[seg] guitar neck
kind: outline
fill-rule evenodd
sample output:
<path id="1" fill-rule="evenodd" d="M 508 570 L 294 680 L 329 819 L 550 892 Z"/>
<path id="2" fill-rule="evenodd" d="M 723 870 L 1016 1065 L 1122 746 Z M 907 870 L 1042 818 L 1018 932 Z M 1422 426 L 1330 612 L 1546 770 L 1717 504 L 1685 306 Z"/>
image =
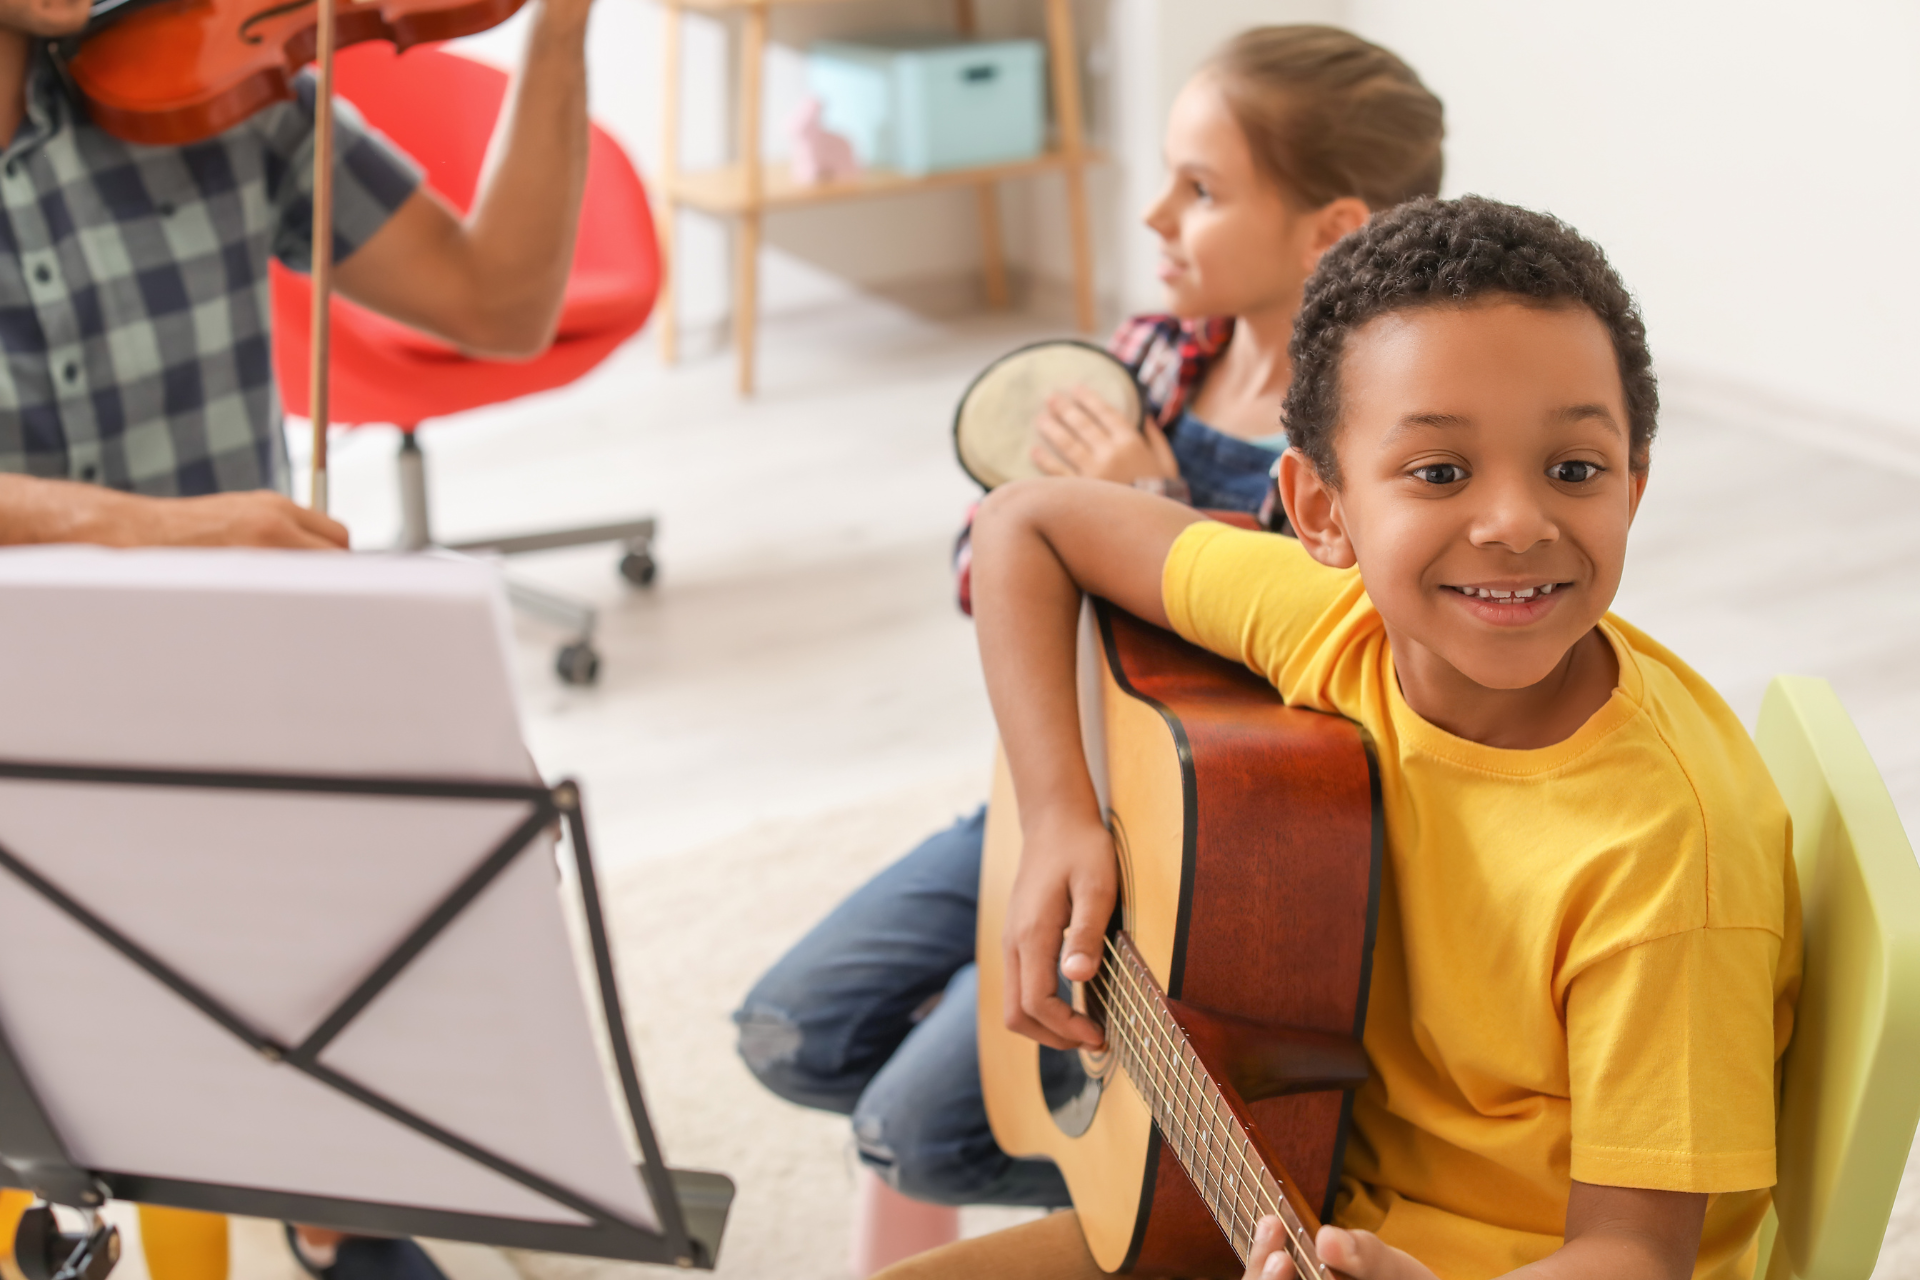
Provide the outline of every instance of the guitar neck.
<path id="1" fill-rule="evenodd" d="M 1251 1251 L 1256 1224 L 1267 1215 L 1279 1217 L 1285 1238 L 1284 1244 L 1303 1280 L 1335 1280 L 1333 1273 L 1319 1260 L 1305 1216 L 1289 1195 L 1285 1177 L 1236 1092 L 1217 1078 L 1196 1051 L 1127 933 L 1108 941 L 1108 956 L 1088 990 L 1101 1007 L 1110 1050 L 1148 1106 L 1155 1122 L 1238 1257 L 1244 1262 Z"/>

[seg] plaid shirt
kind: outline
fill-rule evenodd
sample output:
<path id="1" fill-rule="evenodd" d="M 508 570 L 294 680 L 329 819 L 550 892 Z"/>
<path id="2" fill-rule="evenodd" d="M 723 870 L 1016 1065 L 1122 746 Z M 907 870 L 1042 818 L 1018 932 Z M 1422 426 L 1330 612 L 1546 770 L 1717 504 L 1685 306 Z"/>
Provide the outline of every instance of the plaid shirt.
<path id="1" fill-rule="evenodd" d="M 1233 316 L 1184 320 L 1172 315 L 1150 315 L 1135 316 L 1122 324 L 1108 343 L 1108 350 L 1132 370 L 1144 394 L 1147 410 L 1164 429 L 1177 421 L 1213 360 L 1224 350 L 1235 326 Z"/>
<path id="2" fill-rule="evenodd" d="M 298 78 L 296 101 L 271 105 L 221 136 L 178 148 L 129 144 L 92 125 L 48 45 L 41 46 L 29 72 L 26 116 L 0 162 L 0 470 L 73 479 L 164 497 L 286 486 L 288 469 L 271 354 L 268 257 L 300 270 L 310 269 L 314 87 L 308 76 Z M 343 102 L 336 106 L 335 255 L 343 260 L 375 233 L 419 184 L 419 170 Z"/>
<path id="3" fill-rule="evenodd" d="M 1224 349 L 1234 329 L 1233 316 L 1185 320 L 1171 315 L 1143 314 L 1124 321 L 1108 342 L 1108 350 L 1131 369 L 1142 390 L 1145 409 L 1163 429 L 1177 421 L 1214 358 Z M 952 566 L 955 577 L 957 602 L 962 612 L 971 616 L 971 529 L 977 505 L 969 508 L 953 549 Z"/>

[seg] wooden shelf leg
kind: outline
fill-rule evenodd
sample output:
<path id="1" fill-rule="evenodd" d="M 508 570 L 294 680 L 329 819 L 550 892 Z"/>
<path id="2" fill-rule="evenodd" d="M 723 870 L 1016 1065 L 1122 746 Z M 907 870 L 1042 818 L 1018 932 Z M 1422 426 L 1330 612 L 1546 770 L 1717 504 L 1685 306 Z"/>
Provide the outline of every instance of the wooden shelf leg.
<path id="1" fill-rule="evenodd" d="M 1009 303 L 1009 293 L 1002 237 L 997 183 L 983 182 L 976 187 L 979 223 L 981 232 L 985 291 L 986 301 L 991 309 L 1005 309 Z"/>
<path id="2" fill-rule="evenodd" d="M 1092 254 L 1089 229 L 1084 167 L 1076 163 L 1068 166 L 1063 173 L 1065 183 L 1074 277 L 1075 317 L 1076 326 L 1083 333 L 1093 333 L 1096 322 Z"/>
<path id="3" fill-rule="evenodd" d="M 978 217 L 981 233 L 985 296 L 990 309 L 1005 309 L 1009 300 L 997 189 L 997 183 L 983 182 L 976 186 Z M 970 38 L 977 34 L 977 16 L 973 0 L 955 0 L 955 22 L 959 34 Z"/>
<path id="4" fill-rule="evenodd" d="M 755 356 L 757 309 L 757 269 L 761 238 L 761 215 L 754 212 L 740 214 L 736 224 L 737 254 L 735 274 L 734 331 L 737 365 L 737 386 L 740 396 L 752 396 L 755 392 Z"/>
<path id="5" fill-rule="evenodd" d="M 1054 105 L 1061 151 L 1066 159 L 1064 170 L 1074 277 L 1076 322 L 1081 332 L 1092 332 L 1095 322 L 1093 267 L 1084 176 L 1085 144 L 1077 50 L 1072 19 L 1071 0 L 1046 0 L 1046 15 Z"/>
<path id="6" fill-rule="evenodd" d="M 667 4 L 662 8 L 663 93 L 661 167 L 657 184 L 655 230 L 659 247 L 662 275 L 656 306 L 659 354 L 664 364 L 671 366 L 678 361 L 678 325 L 676 292 L 677 264 L 675 258 L 677 206 L 671 192 L 678 175 L 681 38 L 682 15 L 677 5 Z"/>
<path id="7" fill-rule="evenodd" d="M 768 13 L 764 0 L 760 0 L 745 12 L 740 50 L 738 148 L 745 181 L 745 206 L 738 220 L 734 333 L 738 366 L 738 392 L 750 397 L 755 391 L 755 352 L 757 309 L 757 266 L 761 242 L 762 176 L 760 122 Z"/>

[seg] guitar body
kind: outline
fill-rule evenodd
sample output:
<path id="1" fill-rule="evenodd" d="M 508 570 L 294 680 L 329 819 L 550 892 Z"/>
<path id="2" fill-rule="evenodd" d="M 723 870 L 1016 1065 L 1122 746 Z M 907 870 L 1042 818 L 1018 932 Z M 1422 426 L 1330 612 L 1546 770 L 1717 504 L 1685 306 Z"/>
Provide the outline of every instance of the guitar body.
<path id="1" fill-rule="evenodd" d="M 1289 1028 L 1351 1047 L 1363 1029 L 1383 846 L 1377 780 L 1368 746 L 1357 726 L 1339 718 L 1287 707 L 1261 678 L 1099 601 L 1082 621 L 1081 714 L 1092 772 L 1107 808 L 1121 867 L 1121 927 L 1186 1026 L 1200 1056 L 1240 1093 L 1264 1144 L 1292 1176 L 1304 1220 L 1329 1213 L 1341 1162 L 1351 1093 L 1266 1071 L 1246 1045 L 1266 1028 Z M 1021 851 L 1021 832 L 1010 780 L 1002 757 L 997 762 L 986 828 L 977 953 L 980 972 L 979 1038 L 984 1095 L 996 1140 L 1012 1155 L 1049 1157 L 1062 1169 L 1095 1261 L 1105 1270 L 1146 1275 L 1238 1276 L 1242 1266 L 1169 1144 L 1159 1139 L 1147 1099 L 1109 1055 L 1061 1054 L 1005 1029 L 1001 930 Z"/>

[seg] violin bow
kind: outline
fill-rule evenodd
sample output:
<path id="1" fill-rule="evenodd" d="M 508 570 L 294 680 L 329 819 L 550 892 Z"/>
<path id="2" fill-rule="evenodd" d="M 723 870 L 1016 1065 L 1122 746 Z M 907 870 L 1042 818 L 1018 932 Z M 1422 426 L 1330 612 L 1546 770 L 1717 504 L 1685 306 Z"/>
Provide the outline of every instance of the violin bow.
<path id="1" fill-rule="evenodd" d="M 336 19 L 333 0 L 319 0 L 316 13 L 317 25 L 312 232 L 312 340 L 310 360 L 309 405 L 313 435 L 310 509 L 324 515 L 329 511 L 328 470 L 330 307 L 333 267 L 333 79 Z"/>

